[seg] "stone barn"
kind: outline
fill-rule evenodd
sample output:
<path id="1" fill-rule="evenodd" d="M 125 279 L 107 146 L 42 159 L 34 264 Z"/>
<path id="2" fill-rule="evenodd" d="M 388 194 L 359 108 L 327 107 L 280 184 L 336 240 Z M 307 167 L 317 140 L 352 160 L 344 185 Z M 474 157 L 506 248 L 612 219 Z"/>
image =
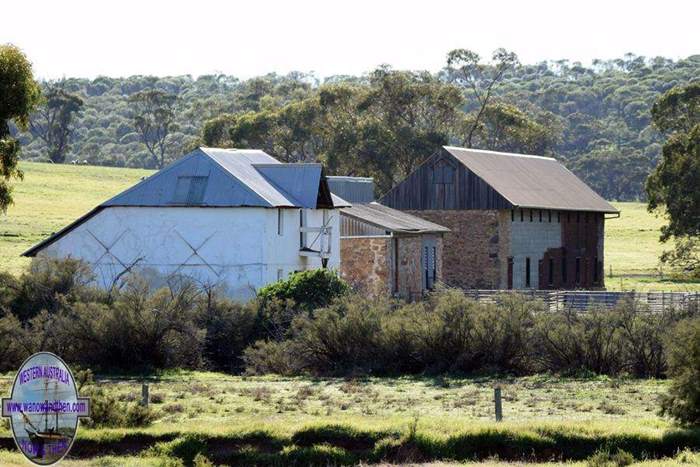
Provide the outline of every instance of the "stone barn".
<path id="1" fill-rule="evenodd" d="M 444 237 L 443 270 L 444 281 L 449 285 L 465 288 L 498 289 L 604 289 L 604 226 L 606 215 L 619 216 L 618 211 L 554 158 L 451 147 L 444 147 L 430 157 L 405 179 L 380 199 L 382 204 L 445 226 L 450 230 Z"/>
<path id="2" fill-rule="evenodd" d="M 374 197 L 374 186 L 372 178 L 350 177 L 328 177 L 330 189 L 336 195 L 351 203 L 351 207 L 342 207 L 340 221 L 341 276 L 357 289 L 372 295 L 390 295 L 414 301 L 442 280 L 442 237 L 449 229 L 404 212 L 387 207 L 372 201 Z"/>
<path id="3" fill-rule="evenodd" d="M 245 300 L 254 296 L 257 289 L 297 271 L 325 267 L 338 270 L 340 263 L 340 207 L 350 206 L 331 194 L 321 164 L 283 164 L 262 151 L 199 148 L 102 204 L 24 253 L 28 256 L 72 257 L 82 259 L 92 267 L 99 283 L 108 289 L 130 271 L 138 271 L 162 283 L 184 275 L 206 285 L 221 285 L 234 298 Z"/>

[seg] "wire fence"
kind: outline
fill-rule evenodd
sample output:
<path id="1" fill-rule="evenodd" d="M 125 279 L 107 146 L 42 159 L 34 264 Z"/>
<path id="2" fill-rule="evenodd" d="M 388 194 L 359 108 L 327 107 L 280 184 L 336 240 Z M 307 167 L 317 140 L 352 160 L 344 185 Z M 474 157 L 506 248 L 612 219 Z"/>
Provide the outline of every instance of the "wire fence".
<path id="1" fill-rule="evenodd" d="M 700 310 L 700 292 L 622 292 L 600 291 L 542 290 L 481 290 L 470 289 L 465 291 L 466 295 L 478 301 L 488 303 L 496 303 L 501 295 L 508 294 L 517 294 L 535 300 L 540 300 L 548 306 L 550 311 L 564 311 L 568 310 L 583 311 L 597 307 L 611 308 L 624 301 L 632 301 L 647 308 L 653 312 L 662 312 L 670 309 L 690 311 L 695 310 Z"/>

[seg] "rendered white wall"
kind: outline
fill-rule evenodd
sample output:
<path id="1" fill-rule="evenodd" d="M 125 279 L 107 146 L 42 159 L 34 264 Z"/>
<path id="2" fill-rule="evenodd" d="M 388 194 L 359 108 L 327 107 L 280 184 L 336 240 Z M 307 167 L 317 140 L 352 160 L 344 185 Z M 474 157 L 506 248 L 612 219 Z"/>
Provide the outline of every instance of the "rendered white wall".
<path id="1" fill-rule="evenodd" d="M 304 258 L 299 255 L 299 209 L 284 209 L 284 235 L 277 235 L 277 210 L 260 208 L 183 208 L 110 207 L 105 209 L 43 250 L 42 255 L 79 258 L 92 265 L 101 286 L 109 287 L 125 266 L 136 264 L 135 270 L 146 273 L 153 271 L 161 277 L 176 274 L 188 275 L 203 284 L 224 286 L 231 297 L 242 300 L 251 299 L 257 289 L 276 280 L 278 269 L 283 269 L 285 277 L 289 272 L 319 267 L 321 263 L 319 258 Z M 339 265 L 339 227 L 337 211 L 331 210 L 334 218 L 332 256 L 327 267 L 337 269 Z M 308 216 L 314 226 L 316 218 L 322 218 L 322 213 L 312 209 Z"/>

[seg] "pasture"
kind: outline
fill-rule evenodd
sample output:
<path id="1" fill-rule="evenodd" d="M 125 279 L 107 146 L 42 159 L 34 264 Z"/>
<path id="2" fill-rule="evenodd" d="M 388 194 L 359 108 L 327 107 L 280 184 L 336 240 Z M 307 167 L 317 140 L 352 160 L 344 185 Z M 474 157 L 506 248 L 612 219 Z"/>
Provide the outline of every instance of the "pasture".
<path id="1" fill-rule="evenodd" d="M 48 235 L 66 225 L 98 204 L 134 184 L 152 172 L 148 170 L 22 162 L 21 167 L 25 173 L 25 181 L 14 183 L 15 205 L 10 207 L 6 215 L 0 215 L 0 270 L 19 275 L 28 266 L 29 260 L 18 256 L 25 250 Z M 633 290 L 700 291 L 700 283 L 681 282 L 659 268 L 658 256 L 669 246 L 658 243 L 659 229 L 664 220 L 648 213 L 643 203 L 612 203 L 623 212 L 621 218 L 607 220 L 605 242 L 606 285 L 609 290 Z"/>
<path id="2" fill-rule="evenodd" d="M 577 379 L 546 376 L 498 379 L 491 378 L 423 377 L 335 379 L 230 376 L 217 373 L 176 371 L 149 377 L 150 397 L 156 420 L 150 427 L 129 429 L 81 429 L 68 466 L 95 465 L 162 465 L 169 460 L 190 458 L 200 451 L 216 462 L 237 464 L 260 463 L 268 465 L 379 462 L 479 461 L 487 465 L 498 465 L 498 461 L 583 461 L 602 448 L 626 450 L 647 465 L 672 465 L 680 455 L 695 463 L 698 457 L 685 449 L 700 449 L 698 431 L 678 429 L 656 414 L 658 396 L 667 389 L 666 381 L 614 379 L 603 377 Z M 121 401 L 134 404 L 140 398 L 142 378 L 102 378 L 99 383 Z M 493 385 L 503 386 L 504 422 L 493 423 Z M 21 465 L 21 458 L 10 450 L 0 452 L 2 465 Z M 6 450 L 12 447 L 6 427 L 0 436 L 1 447 Z M 3 380 L 0 392 L 8 392 L 10 380 Z"/>

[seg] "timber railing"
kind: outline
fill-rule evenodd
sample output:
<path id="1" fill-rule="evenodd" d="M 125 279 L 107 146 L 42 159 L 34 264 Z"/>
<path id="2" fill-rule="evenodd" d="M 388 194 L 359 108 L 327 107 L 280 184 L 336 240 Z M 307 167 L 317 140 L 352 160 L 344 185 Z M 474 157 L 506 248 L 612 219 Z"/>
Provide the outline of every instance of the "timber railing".
<path id="1" fill-rule="evenodd" d="M 524 297 L 542 301 L 553 311 L 573 310 L 584 311 L 591 308 L 600 307 L 610 308 L 621 302 L 630 300 L 647 307 L 651 311 L 658 312 L 670 309 L 683 310 L 700 310 L 700 292 L 622 292 L 600 291 L 558 290 L 496 290 L 464 289 L 466 295 L 478 301 L 490 303 L 497 303 L 499 296 L 506 294 L 517 294 Z"/>

